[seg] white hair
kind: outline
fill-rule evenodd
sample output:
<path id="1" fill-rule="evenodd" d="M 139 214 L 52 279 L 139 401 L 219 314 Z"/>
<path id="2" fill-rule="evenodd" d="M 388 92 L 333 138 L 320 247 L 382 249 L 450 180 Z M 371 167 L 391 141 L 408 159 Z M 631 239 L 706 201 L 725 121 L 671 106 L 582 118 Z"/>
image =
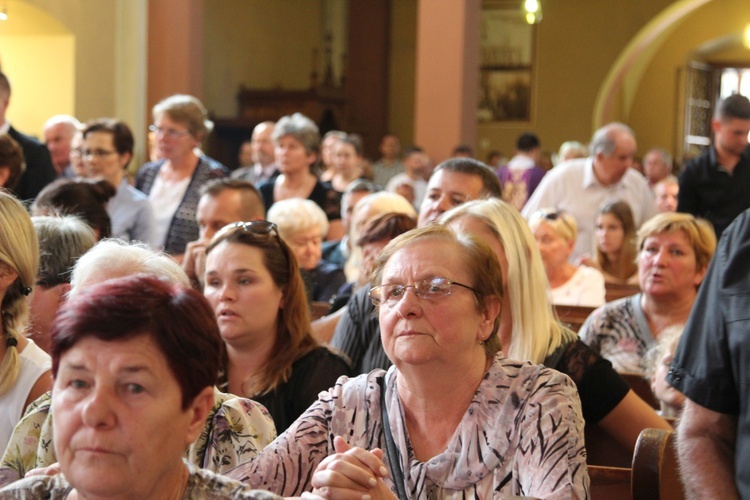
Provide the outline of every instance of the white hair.
<path id="1" fill-rule="evenodd" d="M 155 251 L 143 243 L 135 242 L 126 242 L 116 239 L 103 239 L 87 252 L 76 262 L 71 275 L 71 289 L 67 299 L 73 299 L 83 287 L 99 283 L 109 279 L 140 274 L 154 276 L 174 285 L 190 286 L 189 279 L 179 264 L 165 253 Z"/>
<path id="2" fill-rule="evenodd" d="M 293 235 L 299 232 L 317 229 L 322 237 L 328 233 L 329 223 L 326 214 L 316 203 L 311 200 L 299 198 L 291 198 L 285 200 L 277 201 L 272 205 L 267 214 L 267 220 L 276 224 L 280 234 L 285 240 L 289 240 Z"/>

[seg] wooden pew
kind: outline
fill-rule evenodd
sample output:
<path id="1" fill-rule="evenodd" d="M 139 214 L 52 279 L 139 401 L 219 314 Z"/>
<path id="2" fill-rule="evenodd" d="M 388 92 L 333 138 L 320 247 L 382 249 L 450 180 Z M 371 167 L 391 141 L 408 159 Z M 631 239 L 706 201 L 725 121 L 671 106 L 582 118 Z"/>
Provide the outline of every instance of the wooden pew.
<path id="1" fill-rule="evenodd" d="M 584 428 L 585 434 L 585 442 L 587 453 L 587 464 L 591 465 L 611 467 L 629 468 L 632 466 L 633 454 L 633 450 L 623 446 L 597 425 L 587 423 Z"/>
<path id="2" fill-rule="evenodd" d="M 632 465 L 632 494 L 634 499 L 643 500 L 683 500 L 685 496 L 684 488 L 680 479 L 675 444 L 676 432 L 653 429 L 645 429 L 641 433 L 637 442 Z"/>
<path id="3" fill-rule="evenodd" d="M 591 500 L 631 500 L 632 469 L 628 468 L 589 465 L 588 470 L 590 481 L 590 496 Z"/>
<path id="4" fill-rule="evenodd" d="M 606 302 L 611 302 L 618 299 L 634 295 L 640 292 L 640 288 L 638 284 L 625 284 L 605 283 L 605 298 Z"/>
<path id="5" fill-rule="evenodd" d="M 319 301 L 315 301 L 310 304 L 311 320 L 315 320 L 320 318 L 326 315 L 330 308 L 330 304 L 327 302 Z"/>
<path id="6" fill-rule="evenodd" d="M 554 308 L 559 320 L 566 326 L 576 332 L 578 332 L 581 326 L 582 326 L 586 319 L 595 309 L 594 307 L 580 306 L 555 305 Z"/>

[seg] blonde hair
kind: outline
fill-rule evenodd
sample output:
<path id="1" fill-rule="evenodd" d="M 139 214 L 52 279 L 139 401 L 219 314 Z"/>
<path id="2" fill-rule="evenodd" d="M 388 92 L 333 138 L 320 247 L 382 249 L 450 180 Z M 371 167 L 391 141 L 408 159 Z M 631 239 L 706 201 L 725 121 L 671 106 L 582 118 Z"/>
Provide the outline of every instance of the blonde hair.
<path id="1" fill-rule="evenodd" d="M 678 344 L 681 338 L 685 326 L 683 323 L 666 327 L 658 336 L 656 344 L 651 347 L 644 356 L 644 365 L 645 369 L 644 378 L 650 380 L 654 375 L 664 353 L 669 349 L 674 356 Z"/>
<path id="2" fill-rule="evenodd" d="M 164 114 L 172 120 L 185 125 L 190 133 L 196 140 L 201 141 L 213 128 L 213 122 L 208 119 L 208 112 L 200 100 L 193 96 L 181 94 L 176 94 L 162 100 L 153 107 L 152 112 L 154 119 Z"/>
<path id="3" fill-rule="evenodd" d="M 685 234 L 695 254 L 696 264 L 696 270 L 702 270 L 707 267 L 716 249 L 717 242 L 714 230 L 710 223 L 703 219 L 699 219 L 690 214 L 682 213 L 662 213 L 653 217 L 644 223 L 638 232 L 638 248 L 641 252 L 647 238 L 657 235 L 670 232 L 681 231 Z"/>
<path id="4" fill-rule="evenodd" d="M 575 334 L 564 327 L 558 320 L 547 294 L 548 282 L 537 245 L 527 223 L 513 206 L 499 199 L 488 199 L 469 202 L 454 208 L 442 215 L 439 220 L 441 224 L 448 224 L 463 217 L 471 217 L 483 223 L 496 236 L 504 250 L 508 264 L 507 281 L 507 291 L 510 295 L 510 307 L 513 320 L 512 327 L 511 347 L 503 353 L 508 357 L 519 360 L 528 360 L 534 363 L 541 363 L 560 346 L 575 339 Z"/>
<path id="5" fill-rule="evenodd" d="M 27 298 L 28 290 L 35 285 L 36 277 L 39 266 L 39 248 L 37 236 L 28 213 L 21 203 L 5 190 L 0 189 L 0 252 L 0 273 L 15 272 L 18 276 L 5 292 L 0 307 L 2 319 L 2 329 L 4 336 L 1 341 L 18 340 L 23 334 L 27 323 L 29 307 Z M 8 347 L 0 365 L 0 394 L 6 393 L 16 382 L 20 369 L 19 353 L 17 347 Z"/>
<path id="6" fill-rule="evenodd" d="M 552 228 L 555 233 L 570 243 L 576 241 L 578 233 L 577 224 L 574 217 L 566 212 L 551 208 L 541 209 L 530 216 L 528 224 L 532 232 L 536 230 L 541 223 L 546 223 Z"/>

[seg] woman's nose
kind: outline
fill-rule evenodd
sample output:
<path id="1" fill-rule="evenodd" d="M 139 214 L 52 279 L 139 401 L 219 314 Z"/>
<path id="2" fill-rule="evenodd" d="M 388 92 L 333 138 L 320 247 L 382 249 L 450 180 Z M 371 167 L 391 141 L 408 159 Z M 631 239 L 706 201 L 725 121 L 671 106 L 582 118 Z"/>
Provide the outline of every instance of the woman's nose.
<path id="1" fill-rule="evenodd" d="M 404 290 L 404 293 L 401 298 L 394 307 L 395 311 L 403 318 L 421 315 L 422 310 L 421 303 L 421 298 L 417 295 L 416 288 L 410 286 Z"/>
<path id="2" fill-rule="evenodd" d="M 82 415 L 82 419 L 85 425 L 96 428 L 110 428 L 114 426 L 117 420 L 114 408 L 114 398 L 117 396 L 106 389 L 95 387 L 88 396 L 83 408 Z"/>

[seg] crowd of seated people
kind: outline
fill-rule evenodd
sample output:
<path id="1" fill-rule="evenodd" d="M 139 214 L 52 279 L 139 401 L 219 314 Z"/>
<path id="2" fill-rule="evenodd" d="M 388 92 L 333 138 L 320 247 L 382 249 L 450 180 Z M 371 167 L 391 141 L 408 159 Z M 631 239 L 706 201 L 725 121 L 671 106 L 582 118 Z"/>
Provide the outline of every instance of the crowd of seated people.
<path id="1" fill-rule="evenodd" d="M 336 497 L 418 497 L 514 495 L 548 498 L 586 498 L 589 489 L 583 427 L 596 426 L 629 451 L 644 428 L 670 429 L 670 424 L 636 394 L 618 372 L 648 377 L 665 418 L 679 415 L 684 397 L 664 380 L 681 326 L 686 322 L 717 242 L 707 222 L 675 212 L 677 183 L 657 161 L 667 153 L 655 147 L 643 158 L 647 179 L 630 169 L 636 149 L 634 132 L 621 123 L 610 124 L 595 132 L 590 149 L 571 141 L 560 147 L 558 172 L 540 178 L 540 191 L 526 207 L 532 189 L 505 202 L 500 173 L 516 168 L 543 172 L 536 135 L 527 131 L 515 162 L 491 167 L 473 159 L 471 147 L 462 147 L 435 168 L 426 151 L 409 146 L 399 162 L 399 139 L 388 133 L 381 144 L 382 158 L 370 167 L 358 135 L 334 130 L 322 137 L 315 122 L 299 113 L 257 125 L 236 175 L 200 150 L 212 126 L 202 102 L 190 95 L 173 95 L 154 105 L 152 130 L 157 158 L 140 167 L 133 186 L 127 175 L 135 145 L 129 126 L 114 118 L 101 118 L 82 124 L 58 117 L 49 121 L 49 147 L 60 178 L 44 187 L 33 202 L 34 225 L 11 193 L 0 192 L 0 216 L 7 239 L 0 235 L 0 296 L 3 303 L 0 381 L 0 414 L 0 485 L 13 495 L 104 492 L 147 499 L 172 489 L 180 499 L 213 488 L 217 498 Z M 93 435 L 85 416 L 90 402 L 102 404 L 104 415 L 95 432 L 109 432 L 115 447 L 141 431 L 128 453 L 143 463 L 136 469 L 94 456 L 82 461 L 76 436 Z M 563 171 L 599 186 L 585 211 L 558 201 L 529 209 L 566 191 Z M 23 153 L 9 136 L 0 136 L 0 187 L 14 188 L 23 172 Z M 555 306 L 582 306 L 592 312 L 578 333 L 558 319 Z M 607 286 L 638 285 L 640 293 L 605 304 Z M 312 306 L 331 300 L 331 315 L 312 323 Z M 152 406 L 136 421 L 126 408 L 136 399 Z M 581 232 L 591 237 L 590 257 L 577 251 Z M 199 364 L 204 372 L 195 386 L 182 375 Z M 177 327 L 186 333 L 176 351 L 172 345 Z M 547 444 L 564 435 L 564 444 L 546 454 Z M 52 477 L 23 476 L 39 466 Z M 106 317 L 123 319 L 106 332 Z M 91 473 L 113 476 L 97 484 Z M 131 384 L 116 381 L 137 371 Z M 149 376 L 164 383 L 152 391 Z M 70 381 L 70 371 L 90 382 Z M 147 457 L 163 455 L 157 466 Z M 487 418 L 504 425 L 486 427 Z"/>

